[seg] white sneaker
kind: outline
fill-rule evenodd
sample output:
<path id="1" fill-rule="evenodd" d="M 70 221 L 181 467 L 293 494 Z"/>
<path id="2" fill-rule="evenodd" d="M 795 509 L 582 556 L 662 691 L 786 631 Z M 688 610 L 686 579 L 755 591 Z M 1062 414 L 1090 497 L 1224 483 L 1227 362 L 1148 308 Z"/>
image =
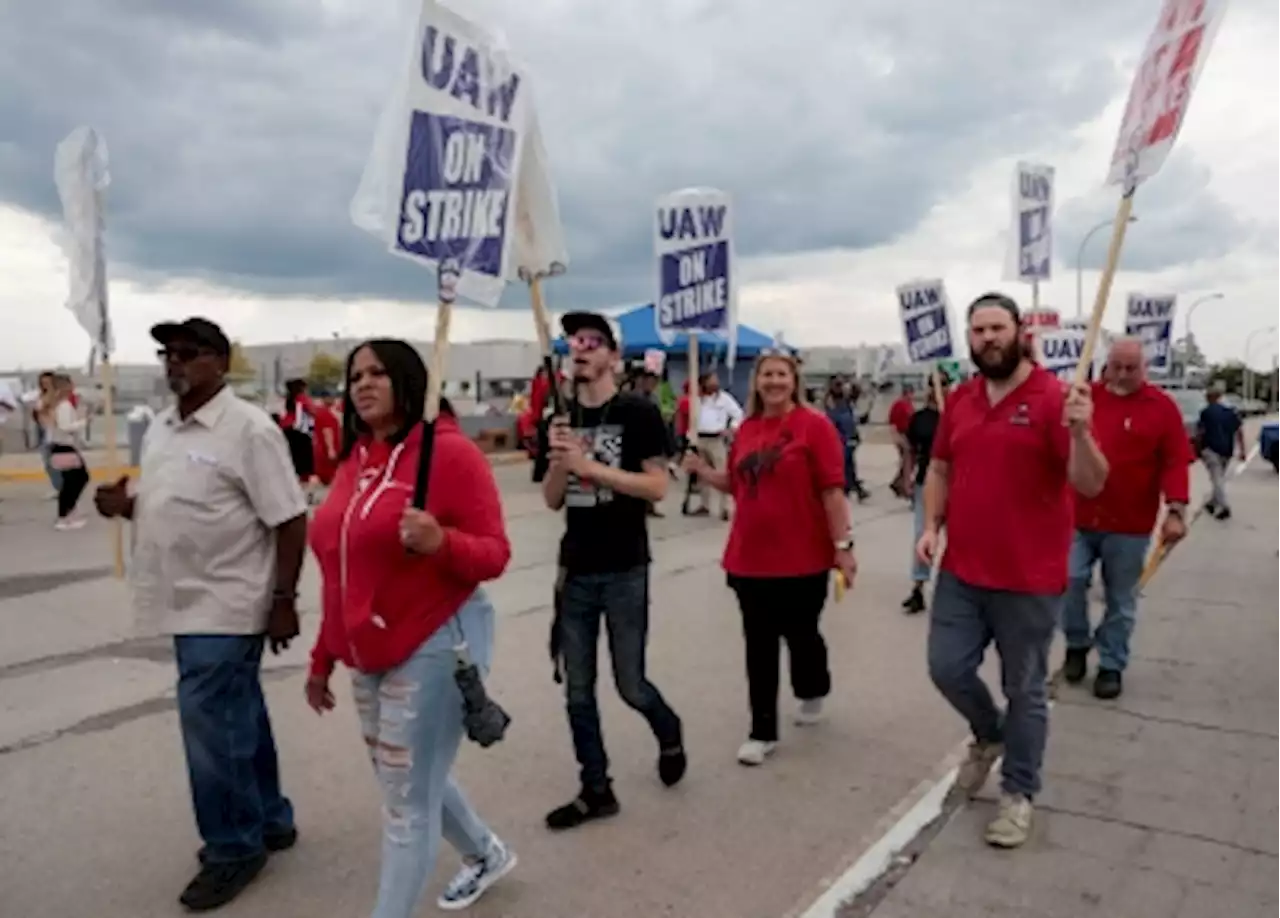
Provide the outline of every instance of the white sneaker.
<path id="1" fill-rule="evenodd" d="M 493 835 L 488 851 L 482 859 L 470 864 L 465 864 L 449 883 L 437 902 L 439 909 L 452 911 L 465 909 L 476 902 L 486 890 L 512 870 L 517 865 L 517 857 L 501 840 Z"/>
<path id="2" fill-rule="evenodd" d="M 1031 800 L 1019 794 L 1004 794 L 1001 798 L 997 817 L 987 827 L 985 833 L 986 842 L 995 847 L 1010 849 L 1019 847 L 1026 842 L 1030 833 L 1033 809 Z"/>
<path id="3" fill-rule="evenodd" d="M 59 519 L 54 525 L 55 529 L 61 531 L 77 530 L 82 528 L 86 525 L 86 521 L 81 518 L 67 517 L 69 518 Z"/>
<path id="4" fill-rule="evenodd" d="M 824 718 L 824 702 L 822 698 L 803 700 L 799 703 L 794 720 L 795 724 L 801 726 L 809 726 L 819 724 Z"/>
<path id="5" fill-rule="evenodd" d="M 737 759 L 740 764 L 747 766 L 758 766 L 764 763 L 765 759 L 774 752 L 777 743 L 748 739 L 738 750 Z"/>

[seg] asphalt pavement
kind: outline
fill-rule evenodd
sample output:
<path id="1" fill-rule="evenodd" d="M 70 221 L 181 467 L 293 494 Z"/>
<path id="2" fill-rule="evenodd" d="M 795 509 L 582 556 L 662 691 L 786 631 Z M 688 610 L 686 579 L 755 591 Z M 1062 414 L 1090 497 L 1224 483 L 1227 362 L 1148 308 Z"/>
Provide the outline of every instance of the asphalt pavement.
<path id="1" fill-rule="evenodd" d="M 653 528 L 651 676 L 684 719 L 691 771 L 679 787 L 665 790 L 654 773 L 656 749 L 642 720 L 620 703 L 602 668 L 602 714 L 623 813 L 613 820 L 558 836 L 545 832 L 542 815 L 574 794 L 577 778 L 561 699 L 545 651 L 559 519 L 544 509 L 523 465 L 498 468 L 514 553 L 510 569 L 489 591 L 501 616 L 491 690 L 515 718 L 508 740 L 486 751 L 466 743 L 455 773 L 482 815 L 520 854 L 520 866 L 470 911 L 481 918 L 774 918 L 811 914 L 815 903 L 941 774 L 966 731 L 926 678 L 923 649 L 927 620 L 902 615 L 911 543 L 910 509 L 889 495 L 893 450 L 872 444 L 859 457 L 874 496 L 855 511 L 860 572 L 855 588 L 823 615 L 835 682 L 828 721 L 815 729 L 787 729 L 777 754 L 762 769 L 742 769 L 733 758 L 748 726 L 739 618 L 718 563 L 726 528 L 718 521 L 680 517 L 674 492 Z M 166 641 L 133 639 L 127 590 L 110 573 L 109 525 L 99 520 L 76 532 L 52 531 L 53 508 L 39 483 L 0 486 L 0 916 L 136 918 L 182 914 L 176 896 L 194 871 L 197 846 L 173 701 L 174 670 Z M 1275 620 L 1258 610 L 1275 608 L 1275 478 L 1258 462 L 1234 486 L 1247 504 L 1225 532 L 1259 529 L 1270 553 L 1234 551 L 1205 527 L 1173 555 L 1145 607 L 1126 705 L 1206 723 L 1232 698 L 1257 698 L 1237 712 L 1250 731 L 1269 730 L 1269 747 L 1241 781 L 1275 826 L 1275 786 L 1250 783 L 1275 774 Z M 302 586 L 304 638 L 269 663 L 265 680 L 287 789 L 297 809 L 301 840 L 295 849 L 275 857 L 257 883 L 222 915 L 367 916 L 376 886 L 380 823 L 379 800 L 344 679 L 336 679 L 338 709 L 319 719 L 303 705 L 305 659 L 316 627 L 317 575 L 309 563 Z M 1071 815 L 1047 811 L 1031 848 L 1005 857 L 975 847 L 967 856 L 982 866 L 1034 863 L 1046 838 L 1099 809 L 1067 780 L 1090 761 L 1089 729 L 1106 737 L 1129 721 L 1081 696 L 1055 713 L 1047 801 Z M 927 882 L 934 852 L 984 814 L 977 804 L 930 827 L 930 842 L 911 866 L 844 907 L 883 917 L 969 914 L 937 907 L 912 885 Z M 1130 751 L 1105 768 L 1134 780 L 1166 759 L 1182 764 L 1184 793 L 1219 785 L 1222 757 L 1175 755 L 1187 742 L 1132 717 Z M 446 849 L 421 914 L 434 914 L 434 895 L 458 862 Z M 1275 837 L 1256 839 L 1243 828 L 1234 845 L 1255 844 L 1275 875 Z M 1211 618 L 1193 597 L 1227 597 Z M 1211 626 L 1229 617 L 1234 642 Z M 1178 617 L 1194 614 L 1203 627 L 1197 632 Z M 1004 914 L 1057 915 L 1011 907 Z M 1176 566 L 1213 556 L 1182 574 Z"/>

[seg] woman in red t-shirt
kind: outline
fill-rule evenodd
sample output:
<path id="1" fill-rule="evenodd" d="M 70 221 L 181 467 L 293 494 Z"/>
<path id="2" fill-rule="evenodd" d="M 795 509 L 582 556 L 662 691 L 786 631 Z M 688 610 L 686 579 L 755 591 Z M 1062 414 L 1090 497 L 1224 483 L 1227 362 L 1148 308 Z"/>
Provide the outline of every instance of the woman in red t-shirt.
<path id="1" fill-rule="evenodd" d="M 384 798 L 382 862 L 376 916 L 411 918 L 431 875 L 443 836 L 463 857 L 463 866 L 438 900 L 442 909 L 464 909 L 515 865 L 515 856 L 480 819 L 450 776 L 464 730 L 464 701 L 454 670 L 467 663 L 486 673 L 492 659 L 495 613 L 480 585 L 501 575 L 511 555 L 497 488 L 488 460 L 461 429 L 446 401 L 435 423 L 425 511 L 411 506 L 423 440 L 427 371 L 415 348 L 400 340 L 378 339 L 359 346 L 348 359 L 342 448 L 334 483 L 310 525 L 309 539 L 321 572 L 323 617 L 306 686 L 307 703 L 320 714 L 335 705 L 328 681 L 338 660 L 352 670 L 353 694 L 362 730 Z"/>
<path id="2" fill-rule="evenodd" d="M 712 469 L 697 455 L 686 456 L 685 468 L 705 483 L 733 495 L 736 508 L 723 560 L 729 584 L 737 596 L 742 613 L 752 725 L 749 739 L 738 749 L 739 763 L 758 766 L 774 750 L 778 737 L 779 641 L 787 641 L 792 689 L 800 703 L 795 723 L 803 725 L 817 723 L 830 688 L 827 649 L 819 628 L 819 618 L 827 597 L 829 573 L 835 567 L 850 585 L 856 572 L 849 507 L 845 493 L 843 443 L 829 418 L 801 402 L 796 361 L 788 355 L 772 354 L 759 359 L 753 373 L 746 415 L 730 447 L 726 469 Z"/>

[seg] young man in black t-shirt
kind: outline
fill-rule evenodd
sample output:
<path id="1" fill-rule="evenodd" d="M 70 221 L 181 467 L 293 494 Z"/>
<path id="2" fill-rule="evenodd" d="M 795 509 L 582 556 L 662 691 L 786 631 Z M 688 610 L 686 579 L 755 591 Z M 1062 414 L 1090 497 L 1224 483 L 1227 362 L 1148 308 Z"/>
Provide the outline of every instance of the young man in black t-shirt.
<path id="1" fill-rule="evenodd" d="M 662 500 L 668 484 L 666 431 L 658 407 L 642 396 L 618 393 L 613 369 L 619 357 L 619 342 L 608 320 L 594 313 L 570 313 L 563 318 L 562 327 L 570 349 L 575 390 L 567 418 L 556 418 L 550 429 L 550 465 L 542 486 L 545 502 L 553 510 L 565 509 L 566 527 L 558 558 L 561 572 L 552 646 L 564 673 L 567 712 L 583 785 L 577 798 L 547 815 L 548 828 L 565 829 L 618 813 L 619 804 L 611 789 L 596 694 L 598 647 L 602 619 L 607 629 L 615 683 L 623 700 L 646 718 L 659 744 L 658 773 L 668 787 L 682 779 L 686 766 L 680 719 L 644 675 L 648 627 L 648 581 L 650 557 L 646 518 L 648 504 Z"/>
<path id="2" fill-rule="evenodd" d="M 904 481 L 908 482 L 908 490 L 913 506 L 915 522 L 911 551 L 912 559 L 912 591 L 901 606 L 909 614 L 921 613 L 926 607 L 924 588 L 931 578 L 931 567 L 920 560 L 915 550 L 924 529 L 924 483 L 931 455 L 932 445 L 941 416 L 936 396 L 937 388 L 931 384 L 926 389 L 926 405 L 911 416 L 904 434 L 905 448 L 905 468 Z"/>

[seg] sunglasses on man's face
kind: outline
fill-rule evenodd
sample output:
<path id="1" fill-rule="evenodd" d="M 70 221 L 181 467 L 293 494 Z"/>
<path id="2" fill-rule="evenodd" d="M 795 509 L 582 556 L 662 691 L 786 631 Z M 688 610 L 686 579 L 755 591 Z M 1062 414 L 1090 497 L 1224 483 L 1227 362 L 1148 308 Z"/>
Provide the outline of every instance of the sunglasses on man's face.
<path id="1" fill-rule="evenodd" d="M 591 352 L 605 347 L 609 344 L 603 336 L 597 334 L 583 333 L 578 333 L 568 339 L 568 344 L 571 348 L 582 351 Z"/>
<path id="2" fill-rule="evenodd" d="M 157 357 L 162 361 L 166 362 L 170 360 L 181 363 L 191 362 L 201 355 L 213 353 L 210 349 L 195 345 L 185 344 L 183 345 L 171 345 L 157 350 Z"/>

